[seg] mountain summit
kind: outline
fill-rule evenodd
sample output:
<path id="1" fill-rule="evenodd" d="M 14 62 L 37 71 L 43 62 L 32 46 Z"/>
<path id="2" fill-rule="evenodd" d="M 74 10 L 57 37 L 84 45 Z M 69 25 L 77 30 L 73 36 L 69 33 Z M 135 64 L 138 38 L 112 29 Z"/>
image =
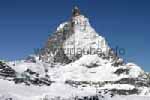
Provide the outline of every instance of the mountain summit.
<path id="1" fill-rule="evenodd" d="M 76 5 L 72 11 L 72 14 L 75 18 L 75 16 L 79 16 L 80 14 L 80 10 Z"/>
<path id="2" fill-rule="evenodd" d="M 99 35 L 90 24 L 89 19 L 84 16 L 76 6 L 72 11 L 72 15 L 69 20 L 59 25 L 54 33 L 49 36 L 47 41 L 45 45 L 40 52 L 36 55 L 29 56 L 28 58 L 20 61 L 4 62 L 0 61 L 0 100 L 120 100 L 124 97 L 124 100 L 129 100 L 128 98 L 139 100 L 146 100 L 150 94 L 150 74 L 143 71 L 140 67 L 133 63 L 125 63 L 123 59 L 117 56 L 114 51 L 110 48 L 105 39 L 105 38 Z"/>
<path id="3" fill-rule="evenodd" d="M 43 61 L 50 62 L 55 61 L 53 62 L 68 63 L 74 61 L 80 57 L 84 55 L 92 54 L 90 55 L 92 55 L 97 53 L 98 55 L 102 54 L 102 53 L 106 55 L 110 49 L 105 40 L 104 37 L 100 36 L 99 35 L 92 27 L 89 22 L 88 18 L 81 14 L 79 8 L 75 7 L 72 11 L 72 15 L 71 20 L 70 20 L 59 25 L 59 26 L 52 36 L 50 36 L 46 44 L 46 46 L 42 52 L 42 55 L 40 55 L 43 60 Z"/>

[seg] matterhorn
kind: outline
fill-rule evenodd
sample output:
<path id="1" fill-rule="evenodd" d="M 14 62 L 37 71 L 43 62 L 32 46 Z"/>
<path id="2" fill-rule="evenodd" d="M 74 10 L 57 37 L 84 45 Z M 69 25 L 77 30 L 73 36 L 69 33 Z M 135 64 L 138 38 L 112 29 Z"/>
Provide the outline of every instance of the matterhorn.
<path id="1" fill-rule="evenodd" d="M 95 29 L 91 25 L 88 18 L 84 16 L 81 12 L 78 7 L 73 7 L 72 14 L 68 21 L 64 22 L 57 27 L 56 31 L 49 36 L 47 41 L 37 54 L 33 54 L 26 58 L 26 59 L 14 61 L 0 61 L 0 100 L 131 100 L 150 100 L 150 74 L 141 69 L 139 66 L 133 63 L 127 63 L 120 57 L 115 53 L 108 44 L 104 37 L 102 37 L 100 33 L 97 33 Z"/>

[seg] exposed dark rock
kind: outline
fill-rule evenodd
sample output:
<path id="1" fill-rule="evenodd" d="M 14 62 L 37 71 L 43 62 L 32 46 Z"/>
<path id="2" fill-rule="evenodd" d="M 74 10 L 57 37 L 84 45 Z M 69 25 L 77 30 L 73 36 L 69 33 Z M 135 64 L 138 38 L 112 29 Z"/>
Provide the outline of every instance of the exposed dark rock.
<path id="1" fill-rule="evenodd" d="M 114 84 L 129 84 L 139 87 L 145 86 L 146 87 L 150 87 L 150 83 L 147 79 L 143 80 L 142 80 L 138 78 L 124 78 L 122 79 L 121 79 L 117 81 L 114 82 Z"/>
<path id="2" fill-rule="evenodd" d="M 45 46 L 45 48 L 44 46 L 41 52 L 43 53 L 40 54 L 42 61 L 46 62 L 50 62 L 46 60 L 50 59 L 47 57 L 47 54 L 53 53 L 51 54 L 57 54 L 55 55 L 49 56 L 52 57 L 54 60 L 54 62 L 62 63 L 66 63 L 67 64 L 71 62 L 73 60 L 69 60 L 67 56 L 64 54 L 64 50 L 62 48 L 64 41 L 67 39 L 73 34 L 71 30 L 72 30 L 71 27 L 71 23 L 66 23 L 68 24 L 65 24 L 63 28 L 55 32 L 50 36 L 49 37 L 47 42 Z"/>
<path id="3" fill-rule="evenodd" d="M 92 63 L 88 65 L 82 65 L 85 66 L 88 68 L 92 68 L 97 67 L 100 65 L 96 63 Z"/>
<path id="4" fill-rule="evenodd" d="M 115 84 L 136 84 L 134 83 L 138 80 L 135 78 L 123 78 L 115 82 Z"/>
<path id="5" fill-rule="evenodd" d="M 29 69 L 28 69 L 23 73 L 22 72 L 21 77 L 17 77 L 13 79 L 16 84 L 23 83 L 25 83 L 27 85 L 31 85 L 31 84 L 40 86 L 43 85 L 47 85 L 48 86 L 52 84 L 54 82 L 52 81 L 51 81 L 49 76 L 41 77 L 38 76 L 38 73 L 34 72 Z"/>
<path id="6" fill-rule="evenodd" d="M 119 90 L 117 89 L 107 90 L 112 93 L 110 94 L 116 95 L 114 94 L 123 95 L 128 95 L 139 94 L 139 90 L 135 88 L 131 90 L 127 90 L 119 89 Z"/>
<path id="7" fill-rule="evenodd" d="M 129 74 L 129 69 L 125 69 L 121 68 L 119 69 L 117 69 L 114 73 L 118 75 L 125 73 L 125 74 Z"/>
<path id="8" fill-rule="evenodd" d="M 68 84 L 74 87 L 82 86 L 85 87 L 89 85 L 90 86 L 97 86 L 101 87 L 105 84 L 108 84 L 105 82 L 96 82 L 82 81 L 76 81 L 68 80 L 64 82 L 66 83 L 64 84 Z"/>
<path id="9" fill-rule="evenodd" d="M 115 60 L 113 64 L 112 62 L 112 66 L 116 67 L 120 66 L 124 64 L 124 62 L 119 60 L 116 60 L 116 62 Z"/>
<path id="10" fill-rule="evenodd" d="M 15 70 L 10 67 L 6 64 L 0 61 L 0 75 L 4 77 L 15 77 L 16 75 L 16 74 Z"/>
<path id="11" fill-rule="evenodd" d="M 82 54 L 79 54 L 75 55 L 75 57 L 71 60 L 75 61 L 81 58 L 82 56 Z"/>
<path id="12" fill-rule="evenodd" d="M 90 96 L 78 97 L 76 96 L 74 100 L 102 100 L 103 97 L 101 96 L 94 95 L 96 96 Z"/>
<path id="13" fill-rule="evenodd" d="M 24 72 L 26 72 L 32 75 L 36 74 L 38 73 L 31 71 L 33 70 L 28 69 Z"/>
<path id="14" fill-rule="evenodd" d="M 57 53 L 54 58 L 54 62 L 64 63 L 67 64 L 71 62 L 71 61 L 65 54 L 63 49 L 61 47 L 60 49 Z"/>

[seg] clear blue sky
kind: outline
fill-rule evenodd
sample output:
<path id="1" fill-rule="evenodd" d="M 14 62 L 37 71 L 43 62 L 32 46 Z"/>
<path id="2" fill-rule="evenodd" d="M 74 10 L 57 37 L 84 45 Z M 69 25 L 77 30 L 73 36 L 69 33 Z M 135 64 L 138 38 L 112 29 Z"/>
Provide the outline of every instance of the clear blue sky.
<path id="1" fill-rule="evenodd" d="M 97 32 L 101 33 L 100 35 L 104 36 L 112 47 L 118 46 L 121 48 L 125 48 L 126 54 L 122 56 L 127 61 L 132 61 L 136 63 L 140 66 L 147 71 L 150 71 L 150 45 L 149 47 L 150 39 L 150 0 L 0 0 L 0 59 L 10 60 L 21 59 L 34 52 L 34 48 L 38 48 L 42 47 L 47 39 L 48 35 L 55 30 L 60 23 L 69 19 L 71 15 L 71 10 L 73 6 L 77 5 L 85 15 L 89 18 L 92 25 L 96 30 Z"/>

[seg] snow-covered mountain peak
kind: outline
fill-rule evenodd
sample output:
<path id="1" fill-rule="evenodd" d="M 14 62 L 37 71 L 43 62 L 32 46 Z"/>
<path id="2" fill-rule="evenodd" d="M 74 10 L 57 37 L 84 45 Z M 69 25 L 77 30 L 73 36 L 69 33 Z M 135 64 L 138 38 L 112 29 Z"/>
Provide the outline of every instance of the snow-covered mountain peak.
<path id="1" fill-rule="evenodd" d="M 80 14 L 80 12 L 79 10 L 75 8 L 72 15 L 71 20 L 65 22 L 59 25 L 56 31 L 53 35 L 49 37 L 46 47 L 47 50 L 48 48 L 49 53 L 53 54 L 53 55 L 50 55 L 52 59 L 54 56 L 57 60 L 58 53 L 59 55 L 60 53 L 62 58 L 62 55 L 66 58 L 72 61 L 77 59 L 77 57 L 88 54 L 97 54 L 102 53 L 106 54 L 109 52 L 110 48 L 107 44 L 107 43 L 104 37 L 100 36 L 90 24 L 89 19 L 84 16 L 85 15 Z M 53 50 L 54 49 L 56 50 L 55 55 L 53 51 Z M 59 57 L 59 62 L 63 62 L 61 61 L 60 60 L 61 58 Z M 46 52 L 44 56 L 46 56 L 48 55 Z M 48 59 L 47 57 L 46 59 Z M 45 57 L 44 58 L 45 60 Z"/>
<path id="2" fill-rule="evenodd" d="M 32 55 L 23 60 L 19 61 L 6 62 L 0 61 L 0 92 L 3 92 L 0 95 L 0 100 L 7 100 L 10 98 L 14 98 L 10 100 L 14 100 L 68 100 L 117 100 L 115 96 L 119 96 L 119 100 L 123 99 L 119 95 L 146 95 L 144 96 L 150 95 L 150 74 L 143 71 L 140 67 L 133 63 L 125 63 L 123 59 L 119 57 L 112 51 L 104 37 L 100 36 L 90 24 L 89 19 L 82 15 L 79 9 L 75 7 L 72 12 L 71 19 L 59 25 L 54 33 L 49 36 L 46 45 L 42 49 L 37 55 Z"/>

